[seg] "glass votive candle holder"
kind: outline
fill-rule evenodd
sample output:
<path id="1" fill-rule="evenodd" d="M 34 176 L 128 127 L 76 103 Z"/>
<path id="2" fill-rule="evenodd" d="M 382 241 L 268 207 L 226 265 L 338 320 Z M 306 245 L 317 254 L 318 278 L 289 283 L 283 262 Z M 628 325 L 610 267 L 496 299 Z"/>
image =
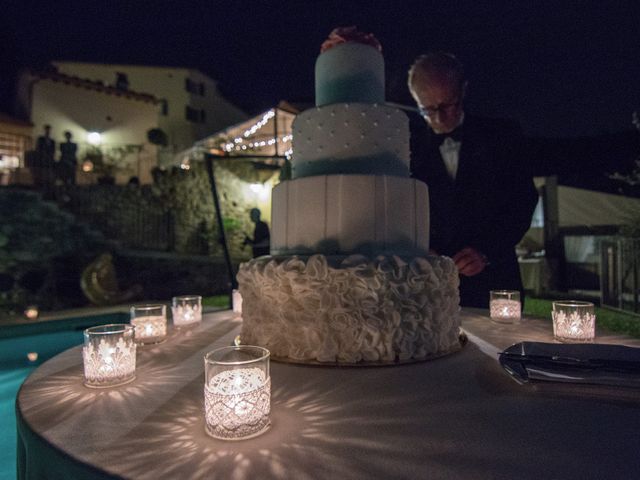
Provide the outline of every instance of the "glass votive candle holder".
<path id="1" fill-rule="evenodd" d="M 255 346 L 242 345 L 219 348 L 208 353 L 204 356 L 205 365 L 205 421 L 207 433 L 213 437 L 226 440 L 240 440 L 256 436 L 267 430 L 271 424 L 269 419 L 271 388 L 269 369 L 270 352 L 264 348 Z"/>
<path id="2" fill-rule="evenodd" d="M 554 338 L 559 341 L 563 342 L 586 343 L 593 342 L 595 338 L 595 313 L 594 304 L 590 302 L 569 300 L 567 301 L 553 301 L 552 317 Z"/>
<path id="3" fill-rule="evenodd" d="M 25 308 L 24 312 L 24 316 L 28 319 L 30 320 L 34 320 L 38 318 L 39 314 L 39 310 L 37 306 L 35 305 L 30 305 Z"/>
<path id="4" fill-rule="evenodd" d="M 177 296 L 172 298 L 172 314 L 174 326 L 179 327 L 193 325 L 202 321 L 202 297 L 195 295 L 188 295 L 186 296 Z"/>
<path id="5" fill-rule="evenodd" d="M 233 289 L 232 292 L 232 310 L 236 316 L 238 316 L 242 314 L 242 297 L 238 289 Z"/>
<path id="6" fill-rule="evenodd" d="M 85 385 L 92 388 L 100 388 L 117 386 L 130 382 L 135 379 L 136 357 L 136 345 L 134 335 L 134 326 L 127 324 L 109 324 L 89 328 L 84 331 L 83 357 Z"/>
<path id="7" fill-rule="evenodd" d="M 501 323 L 512 323 L 520 321 L 521 317 L 521 308 L 520 291 L 514 290 L 492 290 L 490 293 L 490 317 L 493 321 Z"/>
<path id="8" fill-rule="evenodd" d="M 135 339 L 138 344 L 143 345 L 155 344 L 163 342 L 166 338 L 167 332 L 166 306 L 161 304 L 148 304 L 146 305 L 135 305 L 130 308 L 130 321 L 131 325 L 135 326 Z"/>

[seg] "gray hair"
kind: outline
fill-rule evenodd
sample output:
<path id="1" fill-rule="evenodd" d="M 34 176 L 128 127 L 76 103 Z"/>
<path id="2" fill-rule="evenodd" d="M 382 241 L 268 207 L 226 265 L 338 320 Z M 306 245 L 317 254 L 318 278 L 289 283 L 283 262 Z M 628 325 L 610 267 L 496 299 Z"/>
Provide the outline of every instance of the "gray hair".
<path id="1" fill-rule="evenodd" d="M 419 55 L 411 66 L 408 73 L 408 82 L 409 88 L 411 88 L 417 75 L 424 75 L 428 77 L 438 76 L 448 78 L 457 83 L 462 90 L 466 80 L 463 64 L 459 61 L 455 55 L 447 52 L 433 52 L 427 54 Z"/>

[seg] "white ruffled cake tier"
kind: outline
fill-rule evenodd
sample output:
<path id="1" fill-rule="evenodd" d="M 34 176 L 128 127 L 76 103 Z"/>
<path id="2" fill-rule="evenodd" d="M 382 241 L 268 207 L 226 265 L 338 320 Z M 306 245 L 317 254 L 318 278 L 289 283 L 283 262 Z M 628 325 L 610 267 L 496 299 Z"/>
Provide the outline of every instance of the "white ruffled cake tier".
<path id="1" fill-rule="evenodd" d="M 422 360 L 459 350 L 459 310 L 458 273 L 451 258 L 434 256 L 405 259 L 395 256 L 379 256 L 372 259 L 358 254 L 346 257 L 315 255 L 308 257 L 263 257 L 241 264 L 237 277 L 243 301 L 242 343 L 266 347 L 274 357 L 305 363 L 349 364 L 368 363 L 387 364 Z"/>

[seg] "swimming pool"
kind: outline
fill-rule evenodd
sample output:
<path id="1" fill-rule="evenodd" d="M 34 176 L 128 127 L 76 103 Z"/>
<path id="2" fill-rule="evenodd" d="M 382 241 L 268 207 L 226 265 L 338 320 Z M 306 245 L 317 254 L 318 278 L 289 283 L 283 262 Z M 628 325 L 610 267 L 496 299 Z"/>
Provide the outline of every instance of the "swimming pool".
<path id="1" fill-rule="evenodd" d="M 117 312 L 105 314 L 34 323 L 5 326 L 0 326 L 0 480 L 16 479 L 16 443 L 15 398 L 22 383 L 31 372 L 45 361 L 65 350 L 83 342 L 83 330 L 90 326 L 109 323 L 121 323 L 130 321 L 126 312 Z"/>

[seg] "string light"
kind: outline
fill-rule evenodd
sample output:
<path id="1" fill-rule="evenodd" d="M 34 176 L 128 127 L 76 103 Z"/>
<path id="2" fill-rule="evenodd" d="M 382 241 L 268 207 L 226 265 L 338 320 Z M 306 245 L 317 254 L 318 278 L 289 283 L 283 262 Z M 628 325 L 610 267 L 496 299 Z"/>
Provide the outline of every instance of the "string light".
<path id="1" fill-rule="evenodd" d="M 243 134 L 245 138 L 250 136 L 263 127 L 269 120 L 275 116 L 275 111 L 272 109 L 265 113 L 260 121 L 259 121 L 247 130 Z"/>
<path id="2" fill-rule="evenodd" d="M 249 128 L 244 131 L 242 137 L 237 137 L 230 141 L 222 145 L 222 149 L 228 153 L 236 151 L 244 151 L 252 149 L 258 149 L 269 146 L 272 146 L 278 143 L 283 144 L 290 142 L 292 139 L 292 134 L 289 134 L 267 140 L 256 141 L 247 143 L 244 143 L 244 140 L 249 137 L 254 135 L 268 123 L 271 118 L 275 117 L 276 113 L 275 110 L 270 110 L 264 114 L 261 119 Z"/>
<path id="3" fill-rule="evenodd" d="M 183 170 L 189 170 L 190 168 L 190 160 L 191 160 L 189 156 L 184 156 L 180 164 L 180 168 Z"/>

